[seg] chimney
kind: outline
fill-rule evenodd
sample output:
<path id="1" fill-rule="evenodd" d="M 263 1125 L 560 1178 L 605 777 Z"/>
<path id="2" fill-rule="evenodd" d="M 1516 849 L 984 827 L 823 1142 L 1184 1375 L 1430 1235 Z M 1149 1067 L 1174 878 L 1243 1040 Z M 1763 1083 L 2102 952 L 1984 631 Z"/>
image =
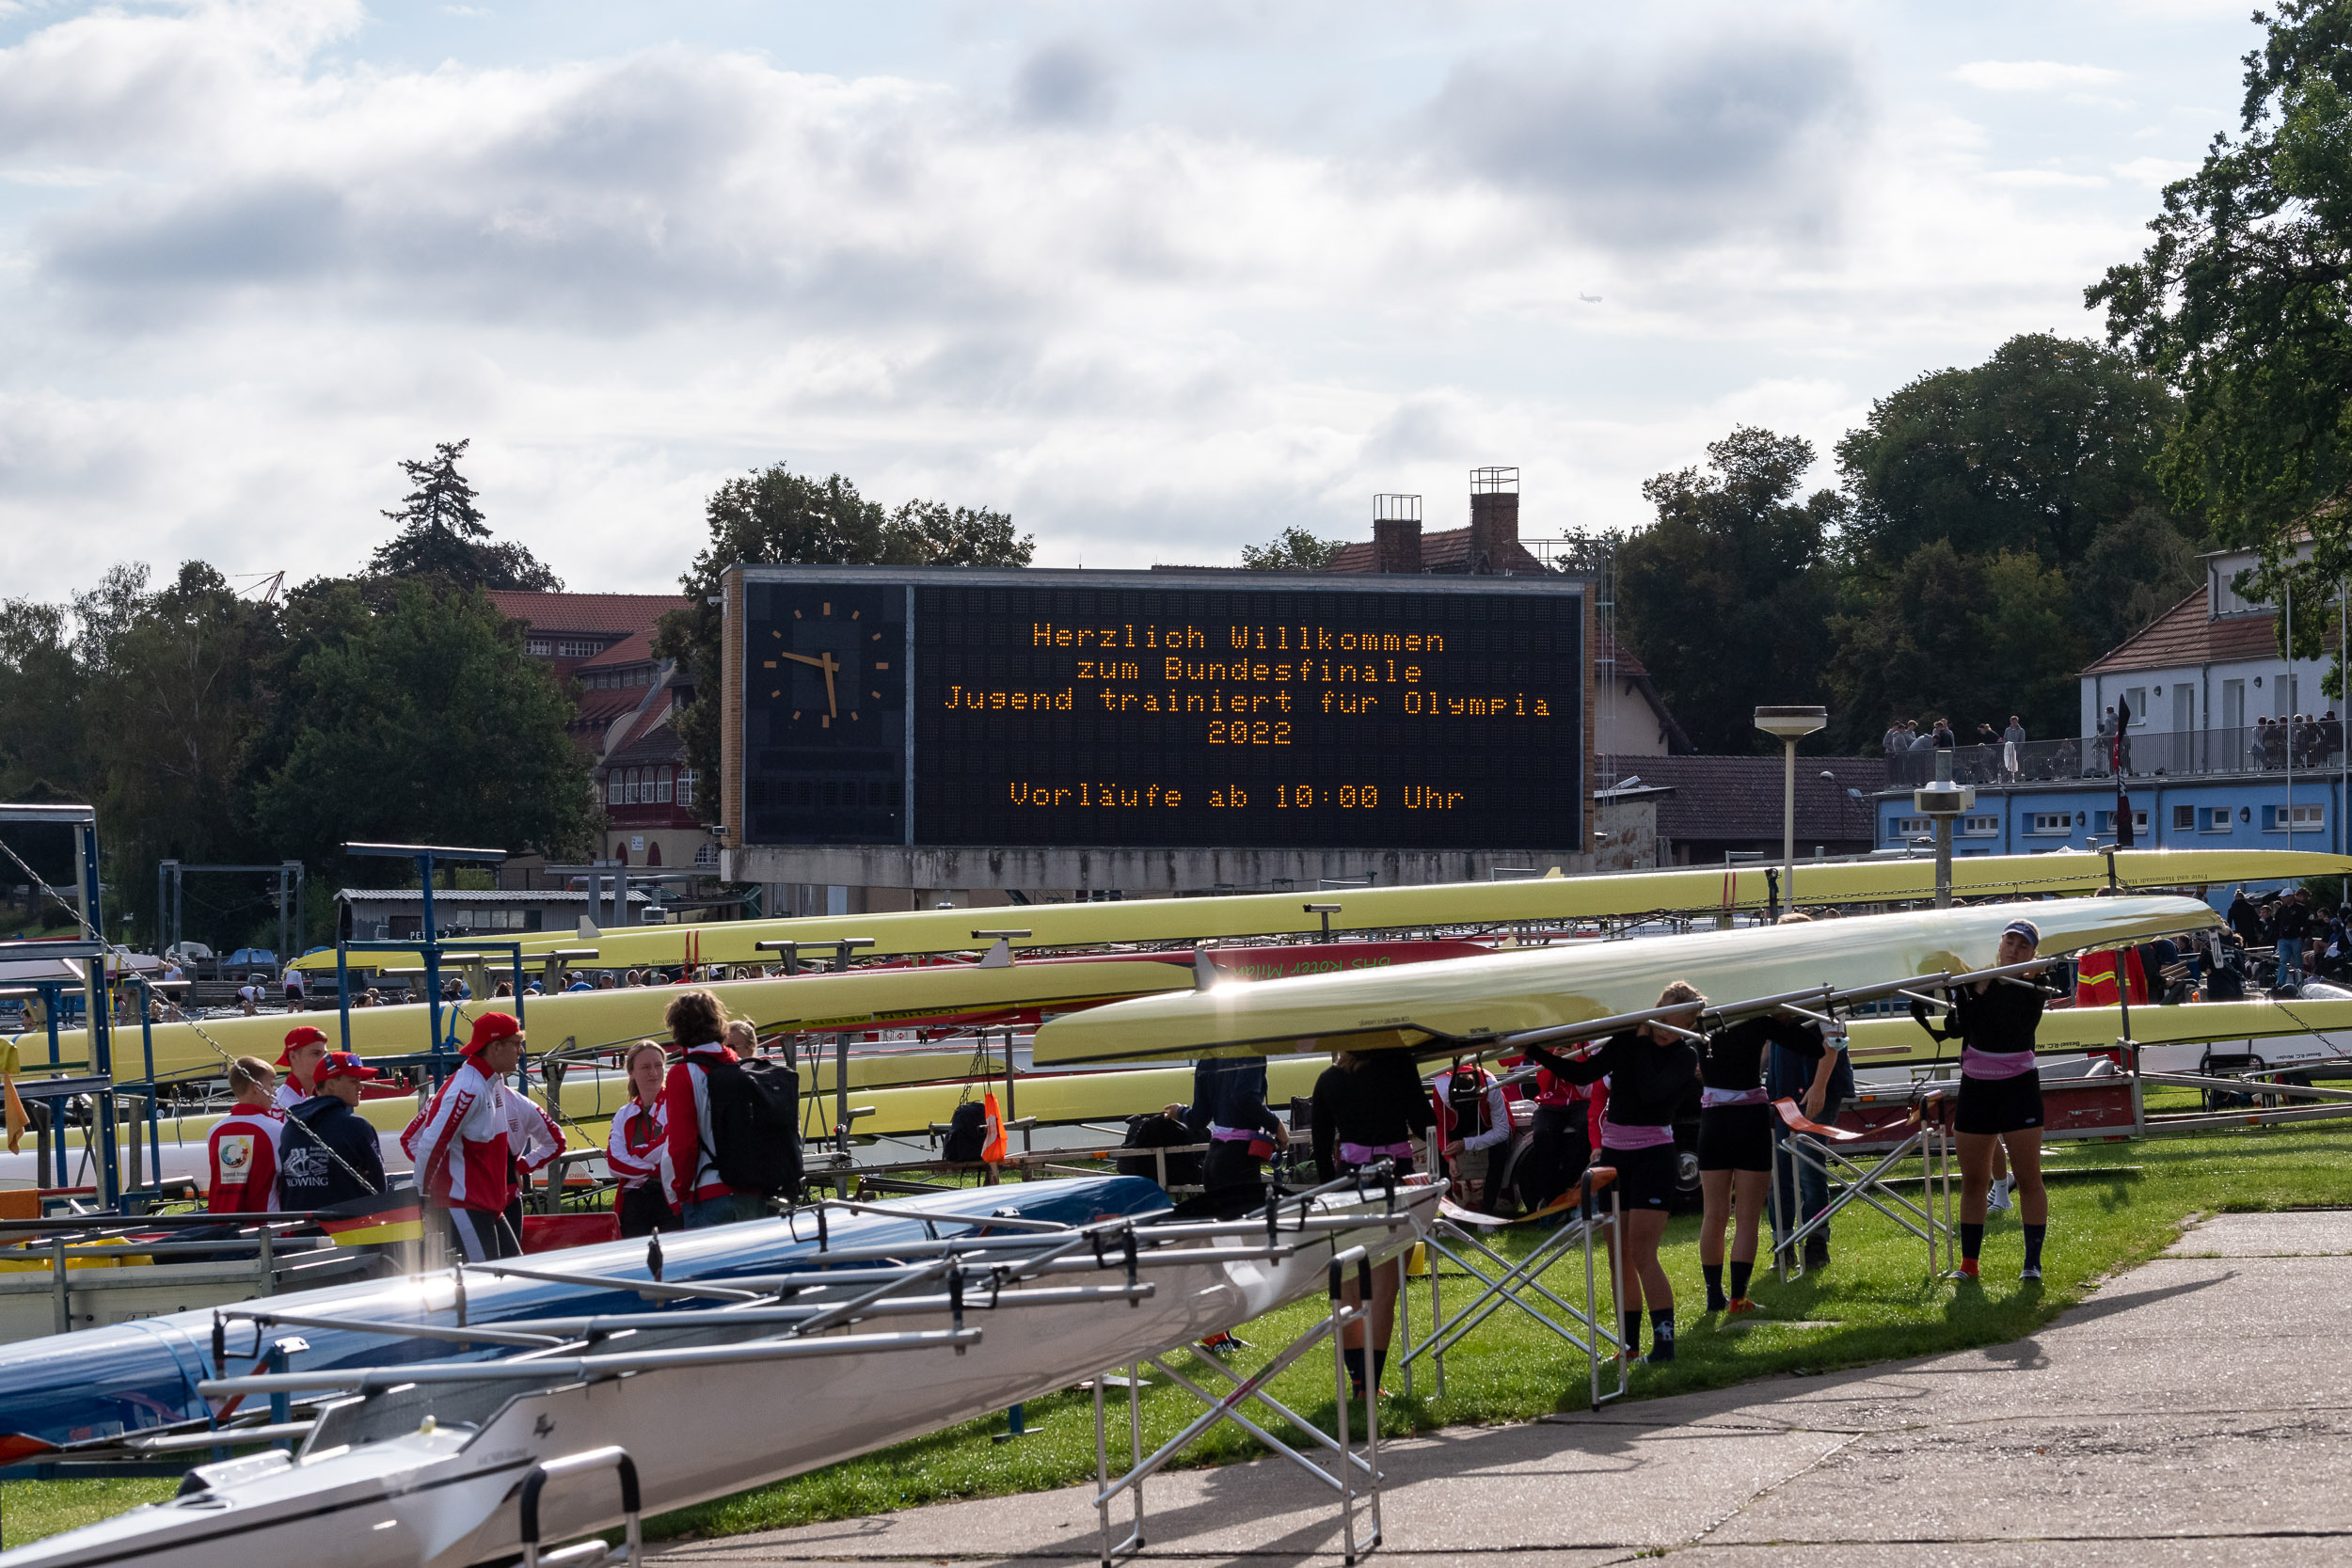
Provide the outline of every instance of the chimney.
<path id="1" fill-rule="evenodd" d="M 1385 574 L 1419 575 L 1422 569 L 1422 497 L 1418 494 L 1376 494 L 1374 528 L 1375 571 Z"/>
<path id="2" fill-rule="evenodd" d="M 1518 472 L 1516 467 L 1489 467 L 1470 470 L 1470 517 L 1469 549 L 1466 570 L 1478 575 L 1501 575 L 1515 570 L 1518 556 Z"/>

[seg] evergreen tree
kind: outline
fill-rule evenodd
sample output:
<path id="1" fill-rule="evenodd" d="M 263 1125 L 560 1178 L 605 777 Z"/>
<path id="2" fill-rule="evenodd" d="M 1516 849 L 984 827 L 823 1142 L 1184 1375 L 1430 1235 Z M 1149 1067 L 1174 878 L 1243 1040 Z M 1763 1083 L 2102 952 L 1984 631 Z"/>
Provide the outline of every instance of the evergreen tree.
<path id="1" fill-rule="evenodd" d="M 381 514 L 400 526 L 397 533 L 375 550 L 371 568 L 380 576 L 394 578 L 437 577 L 458 587 L 557 591 L 564 584 L 521 544 L 495 541 L 476 502 L 478 494 L 456 467 L 470 440 L 437 444 L 432 461 L 403 460 L 400 465 L 414 487 L 398 510 Z"/>

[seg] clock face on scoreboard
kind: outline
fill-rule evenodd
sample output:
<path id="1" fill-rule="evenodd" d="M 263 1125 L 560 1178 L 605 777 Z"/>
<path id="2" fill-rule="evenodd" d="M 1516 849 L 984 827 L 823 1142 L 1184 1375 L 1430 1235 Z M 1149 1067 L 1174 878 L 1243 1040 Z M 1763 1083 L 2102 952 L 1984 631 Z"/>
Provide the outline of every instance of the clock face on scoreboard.
<path id="1" fill-rule="evenodd" d="M 1397 847 L 1577 847 L 1583 835 L 1583 603 L 1574 584 L 1533 579 L 1363 578 L 1344 589 L 1279 578 L 1262 590 L 1120 574 L 934 572 L 827 582 L 792 568 L 747 568 L 744 588 L 744 819 L 746 843 Z"/>

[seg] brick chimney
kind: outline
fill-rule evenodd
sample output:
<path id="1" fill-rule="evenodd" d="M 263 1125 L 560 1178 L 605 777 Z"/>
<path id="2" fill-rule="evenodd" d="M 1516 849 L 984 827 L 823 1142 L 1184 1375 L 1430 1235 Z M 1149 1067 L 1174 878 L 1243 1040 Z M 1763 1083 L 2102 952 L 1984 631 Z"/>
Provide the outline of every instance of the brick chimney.
<path id="1" fill-rule="evenodd" d="M 1417 494 L 1383 494 L 1375 496 L 1375 515 L 1374 523 L 1375 572 L 1386 574 L 1419 575 L 1422 570 L 1422 497 Z"/>
<path id="2" fill-rule="evenodd" d="M 1470 515 L 1468 571 L 1482 575 L 1500 575 L 1515 569 L 1518 557 L 1518 472 L 1516 467 L 1489 467 L 1470 470 Z"/>

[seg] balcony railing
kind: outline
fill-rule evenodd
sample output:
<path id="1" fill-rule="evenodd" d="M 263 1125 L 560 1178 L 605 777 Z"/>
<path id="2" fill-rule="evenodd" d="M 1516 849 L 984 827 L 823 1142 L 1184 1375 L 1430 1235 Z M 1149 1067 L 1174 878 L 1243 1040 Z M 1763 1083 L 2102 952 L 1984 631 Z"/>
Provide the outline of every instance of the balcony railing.
<path id="1" fill-rule="evenodd" d="M 2126 777 L 2189 777 L 2286 772 L 2337 773 L 2344 767 L 2344 732 L 2342 721 L 2316 721 L 2300 725 L 2280 724 L 2162 733 L 2137 732 L 2124 737 L 2122 770 Z M 1954 781 L 1984 786 L 2112 777 L 2109 736 L 2087 736 L 2054 740 L 1960 745 L 1952 750 Z M 1934 777 L 1934 752 L 1922 749 L 1903 752 L 1889 759 L 1889 788 L 1910 789 Z"/>

